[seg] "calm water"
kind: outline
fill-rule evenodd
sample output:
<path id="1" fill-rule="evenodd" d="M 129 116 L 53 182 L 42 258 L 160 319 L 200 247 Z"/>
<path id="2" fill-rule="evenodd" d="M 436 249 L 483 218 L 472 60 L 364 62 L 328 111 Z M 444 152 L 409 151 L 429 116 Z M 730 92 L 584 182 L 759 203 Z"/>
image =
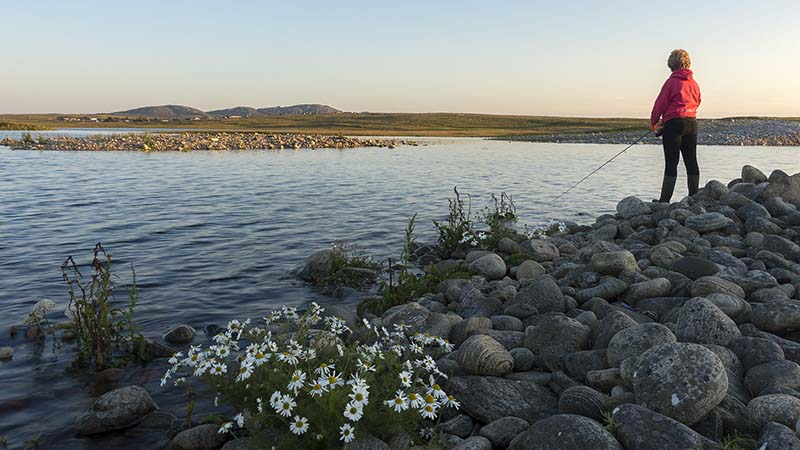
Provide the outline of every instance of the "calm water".
<path id="1" fill-rule="evenodd" d="M 7 331 L 12 324 L 21 323 L 33 304 L 47 296 L 64 308 L 65 292 L 58 268 L 68 254 L 87 262 L 92 245 L 100 241 L 113 253 L 119 271 L 134 263 L 140 284 L 139 320 L 148 336 L 158 337 L 171 325 L 185 322 L 199 329 L 210 323 L 223 324 L 232 317 L 258 317 L 274 305 L 336 302 L 285 275 L 312 252 L 327 247 L 334 240 L 349 240 L 378 258 L 399 255 L 407 219 L 417 211 L 420 240 L 432 237 L 431 221 L 447 214 L 447 200 L 454 186 L 471 195 L 473 212 L 488 204 L 490 192 L 512 192 L 522 222 L 537 226 L 554 217 L 590 223 L 595 215 L 613 211 L 617 201 L 626 195 L 657 196 L 663 160 L 659 146 L 637 146 L 577 188 L 554 207 L 548 201 L 622 148 L 608 145 L 511 143 L 470 139 L 425 140 L 426 146 L 389 149 L 266 151 L 211 153 L 152 153 L 24 152 L 0 147 L 0 346 L 14 346 L 14 360 L 0 365 L 0 436 L 6 435 L 13 448 L 40 432 L 49 432 L 42 442 L 61 439 L 61 448 L 105 448 L 94 441 L 72 438 L 68 429 L 76 414 L 109 386 L 98 384 L 92 376 L 67 374 L 63 369 L 65 359 L 25 342 L 23 336 L 12 339 Z M 775 167 L 790 173 L 800 172 L 800 148 L 702 147 L 699 153 L 703 180 L 715 178 L 726 181 L 738 177 L 742 164 L 753 164 L 768 173 Z M 135 382 L 146 386 L 163 409 L 184 415 L 185 403 L 176 389 L 159 389 L 160 364 L 129 370 L 119 385 Z M 683 178 L 675 197 L 685 194 Z"/>

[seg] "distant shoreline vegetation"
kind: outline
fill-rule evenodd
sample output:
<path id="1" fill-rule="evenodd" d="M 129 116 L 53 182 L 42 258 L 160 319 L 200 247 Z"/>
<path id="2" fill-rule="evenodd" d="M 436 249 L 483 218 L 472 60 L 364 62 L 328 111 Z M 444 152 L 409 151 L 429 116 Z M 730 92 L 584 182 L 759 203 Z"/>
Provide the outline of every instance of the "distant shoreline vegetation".
<path id="1" fill-rule="evenodd" d="M 26 123 L 20 123 L 0 121 L 0 130 L 28 131 L 44 130 L 51 129 L 44 126 Z"/>

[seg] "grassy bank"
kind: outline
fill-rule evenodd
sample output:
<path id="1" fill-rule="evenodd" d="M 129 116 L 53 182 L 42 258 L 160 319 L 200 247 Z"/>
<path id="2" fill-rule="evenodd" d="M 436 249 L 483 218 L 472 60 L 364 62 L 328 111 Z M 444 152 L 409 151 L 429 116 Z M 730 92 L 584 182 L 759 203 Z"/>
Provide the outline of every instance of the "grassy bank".
<path id="1" fill-rule="evenodd" d="M 232 131 L 259 131 L 285 133 L 362 135 L 481 137 L 559 133 L 576 133 L 622 131 L 640 129 L 646 126 L 646 121 L 642 119 L 612 118 L 574 118 L 535 116 L 514 116 L 475 114 L 431 113 L 408 114 L 402 113 L 342 113 L 344 114 L 277 116 L 228 119 L 179 120 L 139 122 L 135 121 L 125 122 L 118 117 L 101 115 L 91 115 L 98 118 L 99 122 L 81 121 L 65 121 L 64 117 L 86 117 L 82 115 L 67 116 L 51 114 L 29 115 L 0 115 L 0 122 L 6 121 L 41 128 L 169 128 Z"/>

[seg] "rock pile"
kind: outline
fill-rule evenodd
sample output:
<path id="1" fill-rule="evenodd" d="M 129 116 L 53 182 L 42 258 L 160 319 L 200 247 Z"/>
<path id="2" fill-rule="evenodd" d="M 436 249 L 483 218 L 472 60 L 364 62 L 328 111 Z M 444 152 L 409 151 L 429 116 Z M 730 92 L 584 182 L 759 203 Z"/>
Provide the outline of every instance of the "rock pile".
<path id="1" fill-rule="evenodd" d="M 768 176 L 750 166 L 743 168 L 742 178 L 725 184 L 712 180 L 696 194 L 671 204 L 647 203 L 632 197 L 619 202 L 616 214 L 599 216 L 591 227 L 568 224 L 567 231 L 539 240 L 510 239 L 489 252 L 477 250 L 439 265 L 468 267 L 475 275 L 470 279 L 447 279 L 436 291 L 371 319 L 389 327 L 396 319 L 413 317 L 414 330 L 447 336 L 460 348 L 438 362 L 450 376 L 448 389 L 461 403 L 461 414 L 445 416 L 439 428 L 454 448 L 535 449 L 717 449 L 728 435 L 749 435 L 770 448 L 797 448 L 800 411 L 800 176 L 777 171 Z M 424 253 L 423 260 L 436 263 L 433 253 Z M 514 259 L 498 248 L 519 252 Z"/>
<path id="2" fill-rule="evenodd" d="M 8 146 L 16 150 L 99 151 L 182 151 L 205 150 L 259 150 L 341 148 L 384 147 L 393 148 L 398 145 L 416 145 L 414 141 L 370 138 L 355 138 L 343 136 L 287 134 L 273 134 L 253 132 L 182 132 L 177 133 L 118 134 L 92 135 L 83 137 L 65 136 L 55 136 L 33 140 L 17 140 L 6 138 L 0 141 L 0 145 Z"/>

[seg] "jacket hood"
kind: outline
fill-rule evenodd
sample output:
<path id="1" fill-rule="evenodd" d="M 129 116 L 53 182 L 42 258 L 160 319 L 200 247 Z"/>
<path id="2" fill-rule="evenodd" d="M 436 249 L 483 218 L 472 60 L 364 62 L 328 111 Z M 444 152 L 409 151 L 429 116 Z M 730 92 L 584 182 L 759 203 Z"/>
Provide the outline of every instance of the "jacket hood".
<path id="1" fill-rule="evenodd" d="M 676 78 L 680 79 L 687 80 L 691 79 L 693 76 L 693 72 L 689 69 L 679 69 L 671 73 L 671 78 Z"/>

